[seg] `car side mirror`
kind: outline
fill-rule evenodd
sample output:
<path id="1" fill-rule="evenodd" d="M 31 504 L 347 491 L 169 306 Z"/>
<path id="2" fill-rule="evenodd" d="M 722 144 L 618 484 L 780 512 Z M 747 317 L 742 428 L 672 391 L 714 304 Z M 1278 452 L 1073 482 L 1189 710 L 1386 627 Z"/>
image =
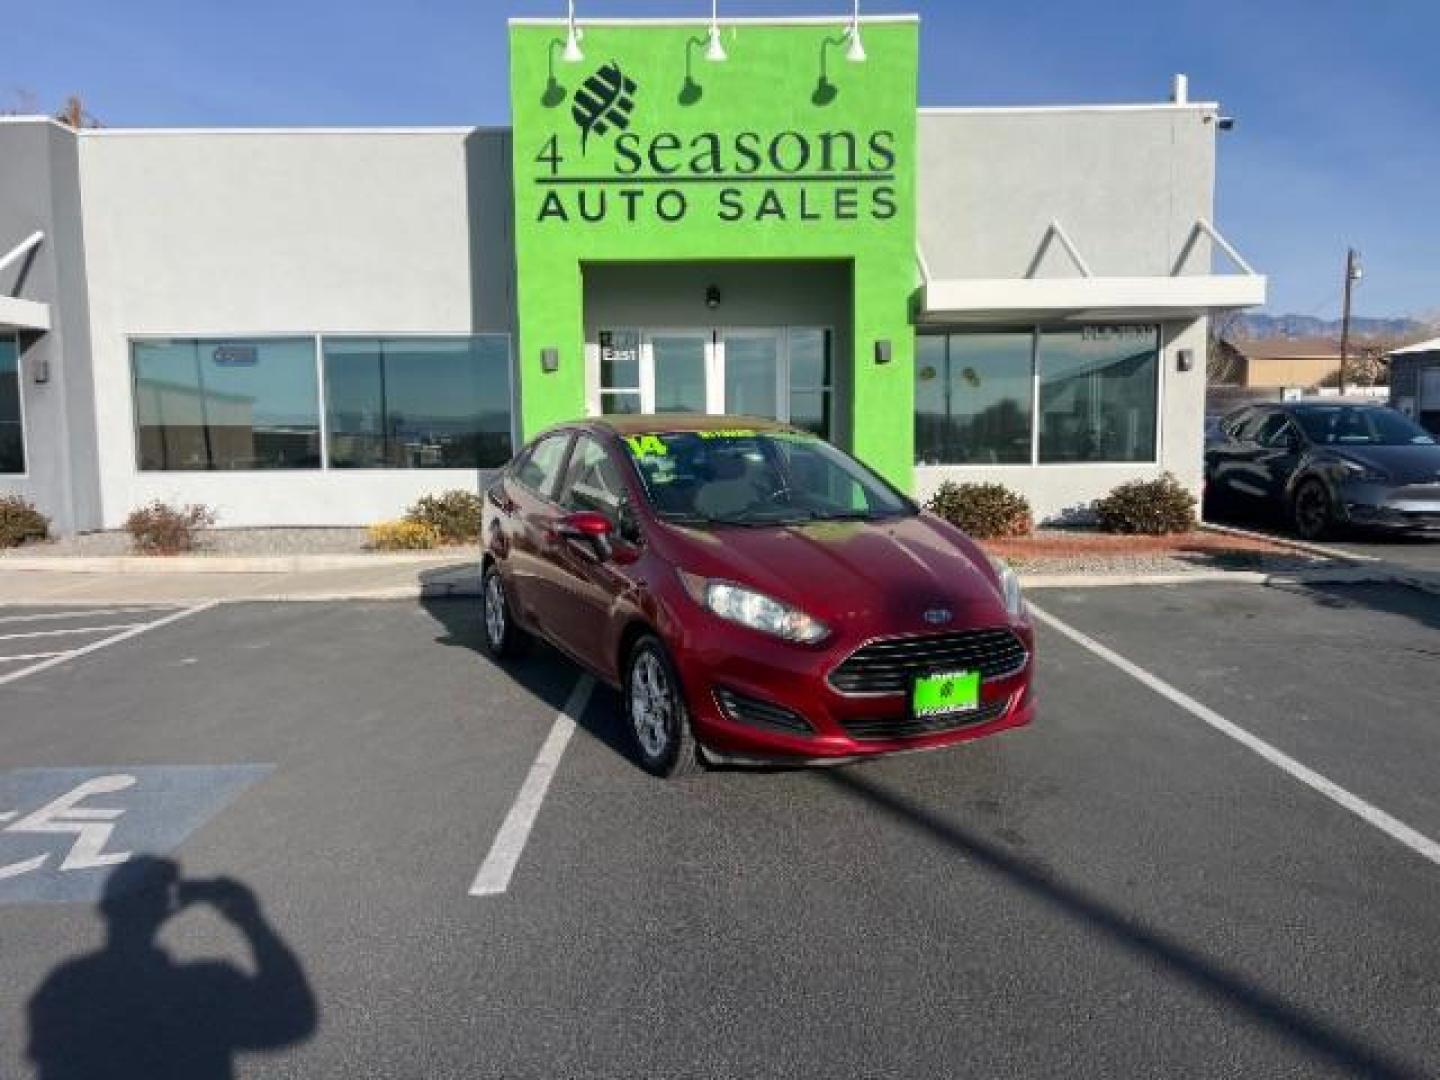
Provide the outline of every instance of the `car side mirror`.
<path id="1" fill-rule="evenodd" d="M 618 508 L 618 536 L 629 545 L 638 546 L 644 541 L 638 520 L 632 506 L 628 500 L 622 500 Z"/>
<path id="2" fill-rule="evenodd" d="M 614 555 L 613 539 L 614 531 L 612 524 L 604 515 L 591 511 L 579 511 L 562 518 L 556 528 L 557 533 L 567 542 L 589 557 L 600 563 L 609 561 Z"/>

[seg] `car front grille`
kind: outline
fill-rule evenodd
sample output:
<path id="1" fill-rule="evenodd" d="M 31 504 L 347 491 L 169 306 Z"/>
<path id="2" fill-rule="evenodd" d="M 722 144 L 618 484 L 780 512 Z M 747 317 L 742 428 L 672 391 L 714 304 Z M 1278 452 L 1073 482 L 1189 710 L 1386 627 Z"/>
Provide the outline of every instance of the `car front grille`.
<path id="1" fill-rule="evenodd" d="M 809 734 L 814 730 L 807 721 L 795 712 L 778 705 L 739 694 L 725 687 L 720 687 L 715 690 L 715 697 L 723 712 L 734 721 L 754 726 L 790 733 Z"/>
<path id="2" fill-rule="evenodd" d="M 1028 652 L 1018 637 L 1010 629 L 999 628 L 877 640 L 862 646 L 831 672 L 829 682 L 838 692 L 850 694 L 906 693 L 914 676 L 948 670 L 978 670 L 986 681 L 1020 672 L 1028 661 Z"/>
<path id="3" fill-rule="evenodd" d="M 904 716 L 885 718 L 867 718 L 842 720 L 841 725 L 851 737 L 860 740 L 882 740 L 911 738 L 942 733 L 992 722 L 1003 715 L 1009 703 L 1008 699 L 984 704 L 972 711 L 935 717 L 923 718 Z"/>

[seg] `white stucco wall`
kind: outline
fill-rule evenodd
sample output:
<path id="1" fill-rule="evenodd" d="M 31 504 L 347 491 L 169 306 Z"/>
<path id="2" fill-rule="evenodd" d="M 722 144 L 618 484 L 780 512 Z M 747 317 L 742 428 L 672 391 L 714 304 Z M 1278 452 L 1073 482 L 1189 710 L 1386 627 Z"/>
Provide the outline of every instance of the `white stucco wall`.
<path id="1" fill-rule="evenodd" d="M 1179 106 L 964 109 L 921 110 L 919 128 L 919 244 L 933 279 L 1076 278 L 1080 272 L 1056 242 L 1037 263 L 1034 259 L 1051 221 L 1060 222 L 1096 277 L 1165 277 L 1171 274 L 1198 218 L 1213 219 L 1217 114 L 1213 104 Z M 1154 478 L 1169 470 L 1198 496 L 1203 473 L 1206 319 L 1187 317 L 1163 321 L 1157 462 L 1144 464 L 1070 464 L 1023 466 L 919 466 L 916 471 L 916 495 L 927 498 L 944 480 L 1002 482 L 1026 495 L 1039 522 L 1083 514 L 1091 502 L 1127 480 Z M 1079 310 L 1017 318 L 1019 326 L 1158 321 L 1154 317 Z M 1211 242 L 1201 237 L 1183 272 L 1210 273 Z M 1193 354 L 1192 370 L 1180 373 L 1177 353 L 1186 348 Z"/>
<path id="2" fill-rule="evenodd" d="M 365 470 L 218 472 L 141 472 L 136 468 L 128 343 L 131 337 L 298 334 L 513 333 L 514 294 L 508 133 L 433 128 L 425 131 L 100 132 L 83 135 L 80 150 L 104 526 L 113 528 L 137 505 L 154 498 L 211 504 L 228 525 L 356 525 L 396 515 L 421 494 L 481 483 L 474 470 Z"/>

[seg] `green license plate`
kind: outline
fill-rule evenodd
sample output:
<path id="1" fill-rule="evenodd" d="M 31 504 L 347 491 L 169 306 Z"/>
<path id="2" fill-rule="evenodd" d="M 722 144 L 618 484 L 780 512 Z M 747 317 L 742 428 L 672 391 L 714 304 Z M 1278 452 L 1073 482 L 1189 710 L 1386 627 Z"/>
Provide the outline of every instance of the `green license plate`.
<path id="1" fill-rule="evenodd" d="M 925 718 L 973 711 L 979 705 L 980 675 L 979 671 L 955 671 L 919 676 L 915 679 L 911 697 L 912 711 L 916 717 Z"/>

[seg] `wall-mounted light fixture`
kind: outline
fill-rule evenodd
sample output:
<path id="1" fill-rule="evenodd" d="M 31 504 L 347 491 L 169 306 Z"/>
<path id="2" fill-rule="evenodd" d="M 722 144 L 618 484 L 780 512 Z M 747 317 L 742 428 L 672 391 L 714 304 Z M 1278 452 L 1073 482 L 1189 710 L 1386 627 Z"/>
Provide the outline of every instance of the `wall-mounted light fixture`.
<path id="1" fill-rule="evenodd" d="M 712 0 L 712 16 L 709 29 L 708 44 L 705 55 L 706 60 L 712 62 L 723 62 L 727 60 L 728 56 L 722 42 L 720 28 L 718 22 L 718 0 Z"/>
<path id="2" fill-rule="evenodd" d="M 878 365 L 890 364 L 893 356 L 893 348 L 891 339 L 879 339 L 875 341 L 874 349 L 875 363 Z"/>
<path id="3" fill-rule="evenodd" d="M 846 32 L 849 44 L 846 54 L 846 59 L 851 62 L 859 63 L 867 61 L 867 54 L 864 48 L 861 36 L 859 6 L 859 0 L 854 0 L 852 20 L 850 25 Z"/>
<path id="4" fill-rule="evenodd" d="M 541 348 L 541 366 L 543 373 L 552 374 L 558 371 L 559 365 L 559 351 L 557 347 L 549 346 Z"/>
<path id="5" fill-rule="evenodd" d="M 567 0 L 567 34 L 562 59 L 568 63 L 578 63 L 584 61 L 584 54 L 581 48 L 580 43 L 583 37 L 583 32 L 576 26 L 574 0 Z"/>
<path id="6" fill-rule="evenodd" d="M 712 310 L 718 309 L 721 303 L 721 291 L 717 285 L 712 284 L 707 288 L 705 296 L 706 307 Z"/>
<path id="7" fill-rule="evenodd" d="M 1191 371 L 1194 366 L 1194 349 L 1183 348 L 1176 351 L 1176 362 L 1177 370 L 1182 373 Z"/>

